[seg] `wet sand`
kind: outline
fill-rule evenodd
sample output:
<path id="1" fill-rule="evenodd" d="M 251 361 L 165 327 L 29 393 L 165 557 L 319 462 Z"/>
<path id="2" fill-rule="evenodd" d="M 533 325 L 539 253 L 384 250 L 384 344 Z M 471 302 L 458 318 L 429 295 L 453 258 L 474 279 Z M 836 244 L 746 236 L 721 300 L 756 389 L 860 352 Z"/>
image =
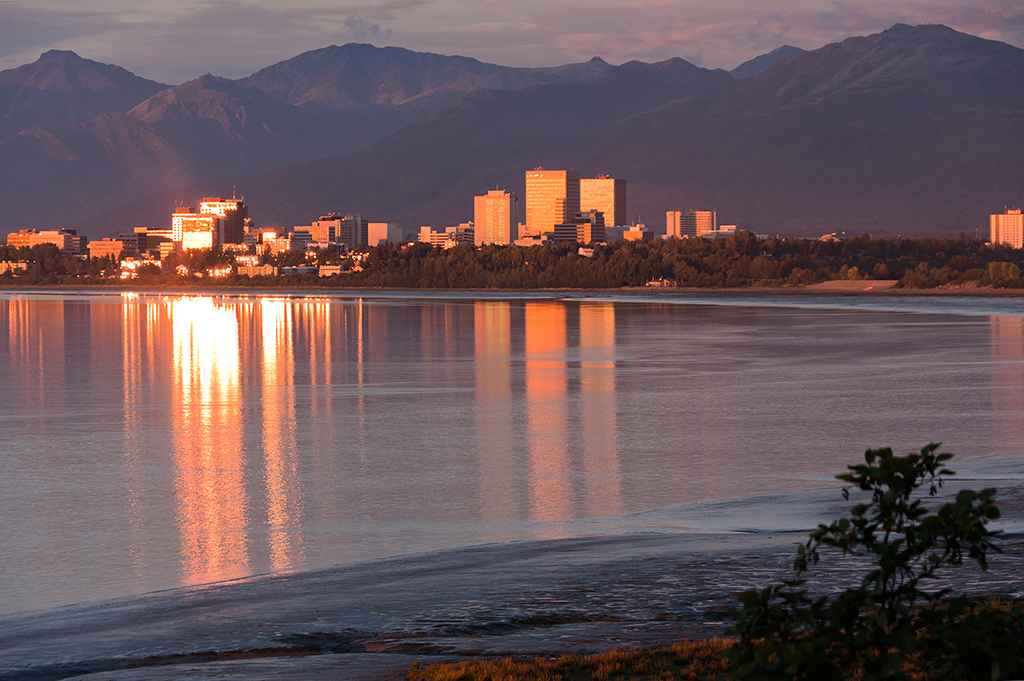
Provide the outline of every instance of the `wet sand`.
<path id="1" fill-rule="evenodd" d="M 354 563 L 318 571 L 274 574 L 221 583 L 0 617 L 0 679 L 170 680 L 211 677 L 234 679 L 395 679 L 415 661 L 434 662 L 467 658 L 600 652 L 611 648 L 647 646 L 724 634 L 736 610 L 735 593 L 790 577 L 795 544 L 807 538 L 805 529 L 833 516 L 842 504 L 835 488 L 791 495 L 774 495 L 679 507 L 635 516 L 636 531 L 615 535 L 487 545 Z M 949 586 L 973 593 L 1024 597 L 1024 487 L 1020 483 L 1020 463 L 996 471 L 1005 478 L 1000 494 L 1005 515 L 1004 555 L 994 557 L 988 574 L 971 567 L 953 571 Z M 812 590 L 834 590 L 850 584 L 865 567 L 859 559 L 827 556 L 808 576 Z M 962 484 L 977 488 L 989 483 L 974 479 Z M 805 528 L 783 532 L 795 523 Z"/>

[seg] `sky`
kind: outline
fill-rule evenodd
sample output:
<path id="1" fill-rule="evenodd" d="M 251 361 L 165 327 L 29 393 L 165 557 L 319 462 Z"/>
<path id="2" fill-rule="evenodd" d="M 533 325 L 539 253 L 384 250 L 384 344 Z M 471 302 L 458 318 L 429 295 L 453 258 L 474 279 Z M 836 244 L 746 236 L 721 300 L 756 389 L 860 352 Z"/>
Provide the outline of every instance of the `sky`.
<path id="1" fill-rule="evenodd" d="M 818 0 L 494 0 L 291 0 L 287 4 L 276 0 L 0 0 L 0 70 L 32 62 L 48 49 L 72 50 L 85 58 L 116 64 L 147 78 L 174 85 L 208 72 L 235 79 L 311 49 L 354 41 L 471 58 L 511 66 L 546 66 L 578 62 L 598 56 L 615 65 L 631 60 L 656 61 L 678 56 L 703 67 L 731 69 L 750 58 L 787 44 L 810 50 L 851 36 L 872 34 L 897 23 L 940 23 L 968 33 L 1024 47 L 1024 3 L 1019 0 L 873 0 L 841 2 Z"/>

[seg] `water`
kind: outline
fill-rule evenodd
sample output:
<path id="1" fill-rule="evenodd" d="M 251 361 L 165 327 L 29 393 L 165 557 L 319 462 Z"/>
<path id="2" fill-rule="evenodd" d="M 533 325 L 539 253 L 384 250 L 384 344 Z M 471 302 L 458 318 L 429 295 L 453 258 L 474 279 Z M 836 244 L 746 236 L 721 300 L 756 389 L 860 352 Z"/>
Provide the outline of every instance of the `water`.
<path id="1" fill-rule="evenodd" d="M 1016 299 L 827 298 L 782 296 L 704 297 L 410 295 L 255 297 L 15 292 L 0 295 L 0 408 L 0 612 L 13 612 L 284 570 L 316 568 L 356 560 L 471 544 L 656 529 L 686 529 L 660 511 L 701 502 L 827 486 L 868 447 L 890 445 L 905 451 L 939 440 L 962 461 L 1024 453 L 1024 305 Z M 749 523 L 770 530 L 774 521 L 759 516 Z"/>

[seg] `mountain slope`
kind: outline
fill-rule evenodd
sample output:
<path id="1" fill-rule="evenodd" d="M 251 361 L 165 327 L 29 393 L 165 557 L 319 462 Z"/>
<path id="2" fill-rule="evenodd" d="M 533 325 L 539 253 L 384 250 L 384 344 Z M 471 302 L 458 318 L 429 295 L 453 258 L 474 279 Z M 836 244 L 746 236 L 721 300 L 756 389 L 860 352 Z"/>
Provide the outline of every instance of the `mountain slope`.
<path id="1" fill-rule="evenodd" d="M 885 234 L 954 234 L 987 225 L 987 214 L 1024 200 L 1024 165 L 1019 160 L 1024 149 L 1024 51 L 941 26 L 896 26 L 879 34 L 831 45 L 777 65 L 728 89 L 675 102 L 596 132 L 557 152 L 581 165 L 602 162 L 631 180 L 630 204 L 656 217 L 669 209 L 708 207 L 718 209 L 722 217 L 761 232 L 812 235 L 839 230 Z M 685 154 L 690 163 L 672 162 Z"/>
<path id="2" fill-rule="evenodd" d="M 52 128 L 90 119 L 106 113 L 122 113 L 168 86 L 136 76 L 123 68 L 84 59 L 73 52 L 53 50 L 44 53 L 35 63 L 0 72 L 0 141 L 27 128 L 37 126 Z"/>
<path id="3" fill-rule="evenodd" d="M 319 212 L 330 210 L 351 210 L 406 224 L 439 224 L 464 220 L 473 195 L 497 182 L 513 188 L 522 181 L 524 166 L 511 178 L 494 176 L 487 169 L 544 149 L 553 148 L 584 133 L 680 97 L 726 86 L 735 81 L 725 72 L 702 69 L 679 59 L 653 64 L 633 62 L 608 69 L 590 83 L 539 85 L 515 92 L 484 90 L 469 95 L 402 129 L 368 149 L 344 157 L 307 162 L 240 183 L 239 190 L 244 191 L 265 224 L 297 225 Z M 170 193 L 159 196 L 83 225 L 85 231 L 109 233 L 128 223 L 159 224 L 164 221 Z M 223 190 L 224 182 L 212 182 L 188 189 L 189 195 Z"/>
<path id="4" fill-rule="evenodd" d="M 0 221 L 5 229 L 42 220 L 51 224 L 65 224 L 108 210 L 162 188 L 178 186 L 213 177 L 247 175 L 322 155 L 331 156 L 362 148 L 408 122 L 386 110 L 372 115 L 365 108 L 333 112 L 326 118 L 273 99 L 261 91 L 232 81 L 207 75 L 176 87 L 164 90 L 122 114 L 109 114 L 55 129 L 31 128 L 0 143 L 0 200 L 7 208 Z"/>
<path id="5" fill-rule="evenodd" d="M 518 90 L 534 85 L 557 82 L 588 82 L 609 66 L 598 58 L 584 64 L 545 68 L 521 69 L 484 63 L 471 58 L 414 52 L 406 49 L 392 47 L 378 48 L 371 45 L 353 43 L 310 51 L 261 70 L 241 80 L 242 84 L 258 88 L 279 100 L 300 106 L 313 104 L 333 108 L 375 104 L 406 105 L 418 101 L 429 110 L 479 89 Z"/>
<path id="6" fill-rule="evenodd" d="M 784 45 L 768 53 L 756 57 L 741 64 L 729 72 L 735 79 L 743 79 L 760 73 L 777 64 L 797 57 L 807 52 L 803 49 L 788 45 Z"/>

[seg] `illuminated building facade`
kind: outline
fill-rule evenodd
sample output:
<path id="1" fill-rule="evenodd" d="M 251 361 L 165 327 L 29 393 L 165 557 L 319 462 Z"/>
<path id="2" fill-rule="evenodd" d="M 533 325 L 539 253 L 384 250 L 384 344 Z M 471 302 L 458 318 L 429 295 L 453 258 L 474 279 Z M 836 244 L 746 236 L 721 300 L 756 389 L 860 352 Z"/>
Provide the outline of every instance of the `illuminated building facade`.
<path id="1" fill-rule="evenodd" d="M 580 211 L 580 183 L 578 171 L 569 170 L 554 171 L 538 168 L 526 173 L 526 230 L 532 234 L 553 233 L 556 225 L 566 223 Z"/>
<path id="2" fill-rule="evenodd" d="M 1004 214 L 996 214 L 990 215 L 990 240 L 992 244 L 1004 244 L 1016 248 L 1024 248 L 1024 214 L 1021 209 L 1007 209 Z"/>
<path id="3" fill-rule="evenodd" d="M 511 193 L 501 190 L 491 190 L 486 195 L 474 197 L 474 217 L 475 245 L 494 244 L 508 245 L 514 243 L 518 236 L 518 197 Z"/>
<path id="4" fill-rule="evenodd" d="M 7 245 L 11 247 L 32 247 L 45 244 L 55 244 L 65 255 L 79 255 L 87 253 L 88 236 L 78 235 L 75 229 L 63 229 L 38 231 L 34 229 L 24 229 L 7 235 Z"/>
<path id="5" fill-rule="evenodd" d="M 119 260 L 122 254 L 125 250 L 125 244 L 121 241 L 116 239 L 104 238 L 105 239 L 91 241 L 88 246 L 89 258 L 96 258 L 109 257 L 115 261 Z"/>
<path id="6" fill-rule="evenodd" d="M 603 242 L 605 239 L 603 214 L 599 211 L 594 210 L 576 213 L 570 221 L 554 226 L 554 241 L 576 241 L 584 244 L 588 243 Z"/>
<path id="7" fill-rule="evenodd" d="M 580 180 L 580 211 L 584 213 L 595 210 L 603 213 L 606 226 L 626 225 L 626 181 L 605 176 L 600 176 L 596 178 L 586 178 Z"/>
<path id="8" fill-rule="evenodd" d="M 218 235 L 218 243 L 224 244 L 233 243 L 243 243 L 246 221 L 248 217 L 247 208 L 243 201 L 234 198 L 230 199 L 215 197 L 203 198 L 200 204 L 200 215 L 215 215 L 223 220 L 218 226 L 221 231 Z"/>
<path id="9" fill-rule="evenodd" d="M 687 211 L 667 211 L 666 216 L 666 237 L 682 238 L 687 237 L 698 237 L 717 230 L 717 215 L 715 211 L 705 211 L 689 210 Z"/>
<path id="10" fill-rule="evenodd" d="M 181 249 L 185 251 L 195 249 L 212 248 L 218 244 L 224 218 L 211 214 L 198 214 L 192 213 L 191 208 L 183 207 L 176 210 L 172 217 L 172 240 L 180 245 Z"/>

